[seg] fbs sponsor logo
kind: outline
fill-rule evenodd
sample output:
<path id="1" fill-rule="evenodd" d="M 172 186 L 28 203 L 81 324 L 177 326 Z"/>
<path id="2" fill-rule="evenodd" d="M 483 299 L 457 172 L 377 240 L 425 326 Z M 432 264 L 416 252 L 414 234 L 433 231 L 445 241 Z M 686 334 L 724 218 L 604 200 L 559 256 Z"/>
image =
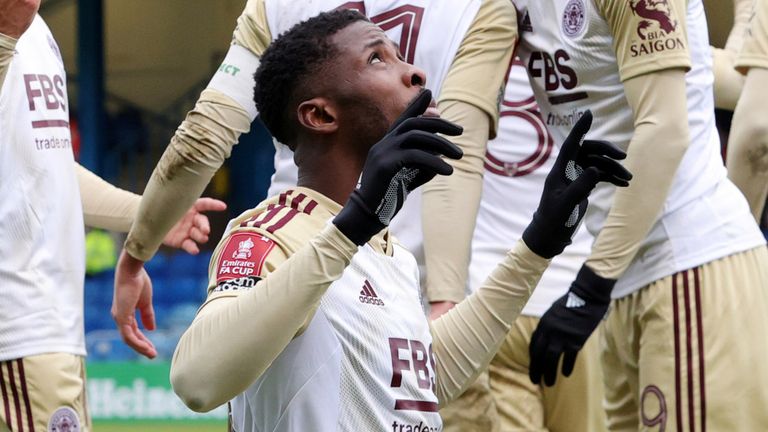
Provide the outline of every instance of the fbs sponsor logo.
<path id="1" fill-rule="evenodd" d="M 384 306 L 384 302 L 380 299 L 374 290 L 370 282 L 366 279 L 364 283 L 360 292 L 359 298 L 360 302 L 366 304 L 370 304 L 380 306 Z"/>
<path id="2" fill-rule="evenodd" d="M 671 7 L 667 0 L 628 0 L 633 13 L 640 18 L 636 30 L 637 35 L 640 40 L 634 40 L 630 46 L 631 57 L 636 57 L 666 51 L 685 49 L 682 34 L 678 31 L 679 25 L 678 21 L 672 18 Z"/>

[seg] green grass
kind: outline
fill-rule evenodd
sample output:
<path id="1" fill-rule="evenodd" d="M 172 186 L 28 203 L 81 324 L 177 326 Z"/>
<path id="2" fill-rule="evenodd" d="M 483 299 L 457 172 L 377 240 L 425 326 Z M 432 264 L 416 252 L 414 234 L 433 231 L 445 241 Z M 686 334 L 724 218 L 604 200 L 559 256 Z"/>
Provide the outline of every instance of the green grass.
<path id="1" fill-rule="evenodd" d="M 187 423 L 183 422 L 169 423 L 141 421 L 130 422 L 126 421 L 120 422 L 116 422 L 94 421 L 94 432 L 188 432 L 226 432 L 227 428 L 226 422 L 191 422 Z"/>

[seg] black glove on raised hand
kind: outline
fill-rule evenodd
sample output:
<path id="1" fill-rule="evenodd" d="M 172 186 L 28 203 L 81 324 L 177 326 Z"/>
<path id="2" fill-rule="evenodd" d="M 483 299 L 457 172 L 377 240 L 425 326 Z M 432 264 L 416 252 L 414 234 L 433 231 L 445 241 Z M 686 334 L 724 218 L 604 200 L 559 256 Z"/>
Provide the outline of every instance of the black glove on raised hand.
<path id="1" fill-rule="evenodd" d="M 573 370 L 578 352 L 583 346 L 605 315 L 609 307 L 611 291 L 616 281 L 598 276 L 584 264 L 567 293 L 556 301 L 542 317 L 532 336 L 529 348 L 530 358 L 529 377 L 534 384 L 539 384 L 543 375 L 545 384 L 550 386 L 555 383 L 559 359 L 563 357 L 562 373 L 568 377 Z"/>
<path id="2" fill-rule="evenodd" d="M 625 187 L 633 176 L 617 161 L 625 158 L 627 154 L 607 141 L 583 140 L 592 123 L 592 115 L 590 111 L 586 111 L 573 128 L 561 148 L 554 165 L 546 179 L 540 202 L 531 222 L 522 235 L 523 240 L 532 251 L 545 258 L 551 258 L 560 253 L 571 243 L 571 239 L 585 213 L 588 203 L 587 197 L 599 181 L 606 181 L 618 186 Z"/>
<path id="3" fill-rule="evenodd" d="M 386 227 L 403 205 L 408 193 L 432 179 L 436 174 L 449 175 L 453 172 L 453 168 L 440 158 L 440 154 L 452 159 L 460 159 L 463 155 L 461 149 L 446 139 L 435 134 L 439 133 L 452 136 L 460 135 L 463 131 L 462 127 L 436 117 L 419 117 L 427 108 L 432 98 L 430 90 L 425 90 L 410 104 L 390 128 L 386 135 L 370 149 L 362 173 L 360 183 L 333 222 L 344 235 L 358 245 L 364 244 L 374 235 Z"/>

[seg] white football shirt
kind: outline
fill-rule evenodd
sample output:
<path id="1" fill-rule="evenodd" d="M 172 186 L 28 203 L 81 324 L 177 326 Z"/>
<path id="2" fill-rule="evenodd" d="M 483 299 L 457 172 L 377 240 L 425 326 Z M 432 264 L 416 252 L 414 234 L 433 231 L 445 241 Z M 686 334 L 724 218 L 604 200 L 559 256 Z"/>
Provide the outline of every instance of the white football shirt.
<path id="1" fill-rule="evenodd" d="M 615 47 L 610 24 L 599 7 L 617 7 L 619 0 L 514 0 L 520 19 L 521 43 L 517 51 L 527 67 L 543 119 L 558 145 L 562 143 L 575 122 L 589 108 L 596 119 L 587 137 L 607 140 L 626 150 L 633 133 L 632 111 L 625 98 L 622 79 L 666 67 L 680 67 L 679 58 L 689 52 L 692 66 L 686 76 L 690 144 L 677 172 L 662 213 L 641 246 L 637 256 L 616 285 L 612 296 L 623 297 L 658 279 L 765 243 L 753 220 L 744 198 L 727 178 L 719 152 L 720 146 L 714 120 L 711 61 L 706 22 L 701 0 L 688 0 L 686 10 L 678 11 L 684 18 L 684 24 L 667 10 L 673 2 L 661 1 L 650 11 L 648 2 L 621 3 L 621 7 L 632 8 L 638 24 L 626 28 L 628 45 Z M 602 182 L 593 193 L 585 220 L 588 230 L 597 235 L 610 209 L 614 187 Z M 617 59 L 616 48 L 622 52 L 624 64 Z"/>
<path id="2" fill-rule="evenodd" d="M 75 171 L 69 126 L 69 103 L 66 92 L 66 75 L 58 47 L 42 18 L 37 15 L 30 28 L 20 37 L 0 95 L 0 226 L 0 319 L 0 361 L 49 352 L 62 352 L 85 355 L 83 319 L 84 232 L 80 197 Z"/>

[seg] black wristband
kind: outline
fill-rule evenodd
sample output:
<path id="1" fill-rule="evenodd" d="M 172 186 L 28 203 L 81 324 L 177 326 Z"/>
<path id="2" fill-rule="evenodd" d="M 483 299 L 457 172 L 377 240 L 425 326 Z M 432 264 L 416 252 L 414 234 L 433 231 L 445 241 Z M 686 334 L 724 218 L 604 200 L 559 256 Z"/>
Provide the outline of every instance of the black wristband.
<path id="1" fill-rule="evenodd" d="M 606 304 L 610 303 L 612 290 L 616 282 L 615 279 L 604 278 L 598 275 L 584 263 L 578 273 L 576 278 L 571 287 L 571 291 L 588 302 L 591 303 Z"/>
<path id="2" fill-rule="evenodd" d="M 566 238 L 557 239 L 557 234 L 552 229 L 544 230 L 534 213 L 533 219 L 526 228 L 522 236 L 523 240 L 531 251 L 544 258 L 550 259 L 559 254 L 571 243 L 571 238 L 569 234 Z"/>
<path id="3" fill-rule="evenodd" d="M 357 245 L 361 246 L 369 241 L 372 237 L 385 228 L 385 225 L 379 221 L 378 217 L 371 211 L 367 207 L 357 194 L 354 191 L 345 205 L 333 221 L 337 228 L 350 240 Z"/>

